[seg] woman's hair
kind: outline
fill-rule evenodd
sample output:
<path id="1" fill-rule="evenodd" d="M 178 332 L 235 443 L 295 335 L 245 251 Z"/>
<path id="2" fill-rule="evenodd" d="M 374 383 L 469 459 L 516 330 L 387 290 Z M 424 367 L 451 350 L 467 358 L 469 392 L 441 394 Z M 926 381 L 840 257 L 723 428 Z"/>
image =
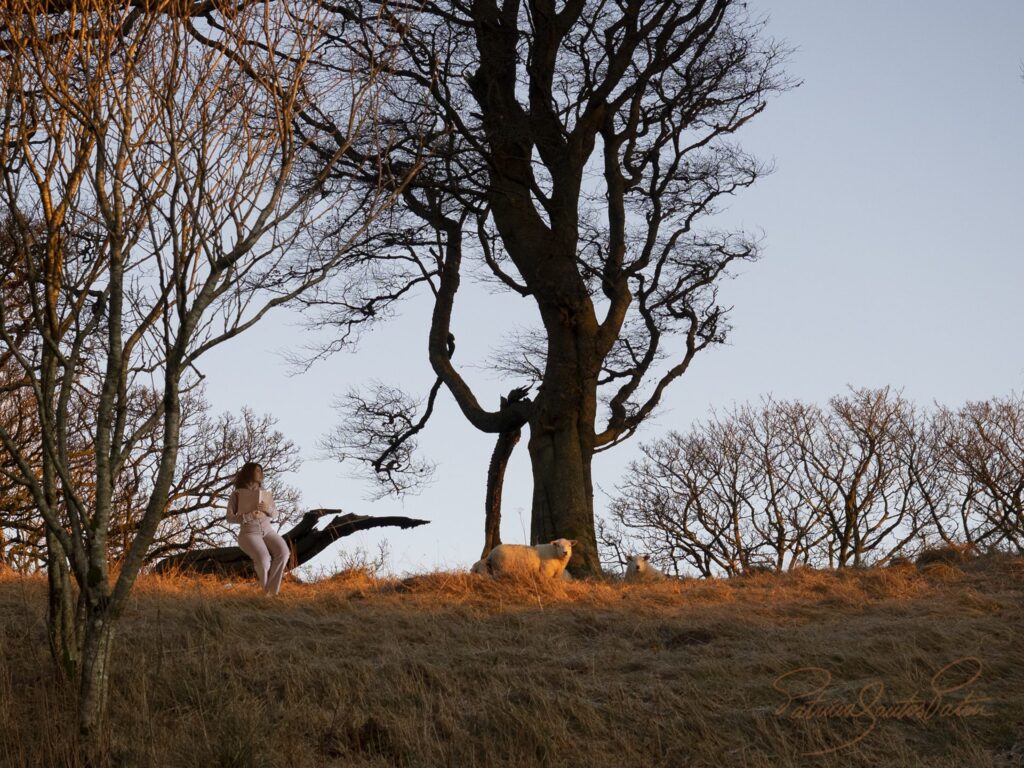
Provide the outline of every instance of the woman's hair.
<path id="1" fill-rule="evenodd" d="M 255 482 L 258 482 L 262 486 L 263 474 L 263 468 L 259 463 L 253 462 L 247 462 L 241 468 L 235 476 L 234 484 L 236 488 L 247 488 Z"/>

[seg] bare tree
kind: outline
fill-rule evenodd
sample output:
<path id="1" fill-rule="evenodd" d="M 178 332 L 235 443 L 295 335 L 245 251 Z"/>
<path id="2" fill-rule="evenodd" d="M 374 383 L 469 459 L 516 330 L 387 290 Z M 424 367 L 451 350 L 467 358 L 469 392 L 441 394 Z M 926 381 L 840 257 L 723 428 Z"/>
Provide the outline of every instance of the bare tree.
<path id="1" fill-rule="evenodd" d="M 695 425 L 689 434 L 671 433 L 665 438 L 643 448 L 645 459 L 631 464 L 611 506 L 612 526 L 607 528 L 606 546 L 614 540 L 617 548 L 637 548 L 652 555 L 658 563 L 678 573 L 685 564 L 705 577 L 718 574 L 737 575 L 756 569 L 785 570 L 815 558 L 825 535 L 821 511 L 809 506 L 800 488 L 800 461 L 794 447 L 792 427 L 804 412 L 799 405 L 766 400 L 760 407 L 743 406 Z"/>
<path id="2" fill-rule="evenodd" d="M 949 448 L 949 443 L 956 419 L 947 408 L 932 410 L 916 408 L 908 410 L 907 418 L 911 421 L 899 459 L 904 464 L 910 482 L 906 492 L 915 496 L 909 507 L 913 520 L 910 526 L 919 532 L 913 548 L 918 549 L 964 542 L 973 543 L 977 527 L 973 519 L 976 494 L 971 480 L 961 472 Z M 913 550 L 900 554 L 913 555 Z"/>
<path id="3" fill-rule="evenodd" d="M 815 557 L 824 538 L 821 510 L 806 504 L 800 490 L 798 453 L 792 429 L 803 409 L 799 404 L 766 399 L 760 408 L 745 406 L 736 409 L 730 416 L 738 432 L 738 450 L 750 476 L 747 493 L 750 525 L 758 543 L 756 557 L 743 565 L 748 569 L 755 566 L 780 572 L 808 562 Z"/>
<path id="4" fill-rule="evenodd" d="M 336 60 L 334 70 L 311 69 L 323 27 L 319 3 L 233 5 L 222 13 L 203 3 L 199 20 L 188 17 L 193 6 L 76 4 L 58 8 L 23 0 L 5 4 L 0 12 L 0 76 L 5 120 L 0 137 L 0 195 L 12 221 L 3 272 L 13 277 L 28 299 L 28 335 L 4 294 L 0 296 L 0 337 L 29 389 L 40 438 L 40 472 L 5 423 L 0 423 L 0 443 L 14 462 L 7 476 L 27 491 L 46 526 L 51 597 L 50 628 L 56 659 L 77 680 L 79 725 L 86 753 L 98 750 L 116 623 L 169 507 L 181 450 L 183 398 L 197 379 L 193 371 L 202 356 L 221 342 L 251 328 L 274 307 L 293 300 L 332 271 L 345 250 L 392 201 L 393 194 L 365 184 L 329 206 L 336 237 L 318 249 L 305 242 L 309 226 L 329 208 L 319 201 L 331 156 L 315 171 L 303 166 L 302 187 L 295 186 L 297 163 L 310 137 L 292 129 L 307 102 L 330 103 L 337 122 L 344 116 L 349 139 L 335 136 L 337 156 L 381 137 L 370 130 L 378 68 L 348 67 Z M 124 467 L 154 433 L 158 450 L 116 573 L 111 572 L 110 541 Z M 83 389 L 96 399 L 85 424 L 71 405 Z M 140 388 L 155 393 L 146 414 L 134 413 Z M 75 459 L 86 448 L 91 458 L 83 476 Z"/>
<path id="5" fill-rule="evenodd" d="M 319 440 L 319 447 L 325 456 L 344 462 L 354 462 L 369 466 L 375 486 L 374 498 L 383 498 L 389 495 L 402 495 L 419 489 L 432 477 L 435 466 L 416 455 L 417 435 L 424 427 L 433 410 L 440 382 L 432 388 L 422 415 L 417 413 L 422 404 L 414 400 L 401 390 L 376 381 L 368 393 L 352 390 L 334 401 L 334 408 L 342 415 L 341 422 Z"/>
<path id="6" fill-rule="evenodd" d="M 40 556 L 44 548 L 42 527 L 38 525 L 31 495 L 23 485 L 17 482 L 18 468 L 13 458 L 0 447 L 0 569 L 9 568 L 20 571 L 29 570 L 38 565 Z M 31 399 L 31 390 L 10 349 L 0 346 L 0 422 L 4 431 L 17 441 L 30 466 L 38 468 L 41 463 L 41 445 Z M 18 285 L 13 275 L 5 274 L 0 279 L 0 291 L 4 298 L 2 304 L 7 308 L 11 336 L 19 345 L 28 334 L 28 299 L 23 286 Z M 0 264 L 8 264 L 12 246 L 4 227 L 0 232 Z"/>
<path id="7" fill-rule="evenodd" d="M 716 287 L 732 265 L 757 258 L 757 243 L 745 234 L 700 227 L 721 200 L 752 184 L 767 169 L 735 144 L 731 137 L 765 108 L 767 98 L 791 85 L 778 71 L 786 51 L 763 36 L 763 25 L 734 0 L 662 0 L 646 3 L 579 0 L 560 7 L 540 0 L 396 5 L 388 21 L 407 30 L 388 82 L 389 98 L 383 121 L 406 138 L 394 141 L 381 167 L 399 170 L 426 153 L 416 179 L 406 187 L 392 228 L 350 258 L 341 301 L 328 291 L 311 298 L 324 309 L 319 325 L 336 330 L 330 349 L 341 348 L 360 328 L 389 315 L 397 301 L 422 286 L 434 297 L 428 352 L 431 365 L 470 423 L 483 432 L 504 433 L 527 425 L 534 486 L 530 535 L 534 541 L 562 536 L 575 538 L 574 570 L 599 570 L 593 517 L 592 456 L 628 438 L 657 407 L 666 388 L 686 372 L 697 353 L 724 340 L 728 327 Z M 542 359 L 526 354 L 528 367 L 543 373 L 536 398 L 487 411 L 447 351 L 460 282 L 484 270 L 489 283 L 525 298 L 539 314 Z M 379 9 L 355 2 L 337 13 L 371 31 L 379 28 Z M 343 163 L 335 168 L 338 180 L 359 180 L 360 174 Z"/>
<path id="8" fill-rule="evenodd" d="M 753 542 L 742 527 L 737 505 L 728 503 L 728 486 L 712 489 L 707 486 L 717 477 L 728 482 L 725 455 L 700 434 L 684 435 L 673 432 L 665 439 L 643 447 L 644 460 L 631 463 L 610 508 L 613 525 L 605 528 L 603 535 L 607 546 L 613 549 L 619 561 L 626 550 L 648 554 L 657 565 L 678 576 L 690 568 L 706 578 L 720 573 L 739 574 Z"/>
<path id="9" fill-rule="evenodd" d="M 31 494 L 18 480 L 19 472 L 16 462 L 6 451 L 0 449 L 0 568 L 9 568 L 23 573 L 39 568 L 45 558 L 44 526 L 40 525 Z M 30 398 L 30 393 L 20 381 L 14 366 L 7 363 L 0 366 L 2 394 L 0 398 L 0 422 L 4 431 L 21 446 L 21 452 L 31 467 L 41 467 L 41 444 Z"/>
<path id="10" fill-rule="evenodd" d="M 943 432 L 943 442 L 950 465 L 949 475 L 959 479 L 960 494 L 970 502 L 962 506 L 965 511 L 961 518 L 969 541 L 980 546 L 1007 547 L 1024 554 L 1024 396 L 1012 395 L 983 402 L 970 402 L 956 412 L 944 411 L 946 428 Z"/>
<path id="11" fill-rule="evenodd" d="M 282 483 L 280 476 L 298 467 L 297 448 L 274 428 L 275 420 L 269 414 L 260 417 L 244 407 L 238 416 L 226 413 L 214 419 L 200 389 L 183 393 L 179 458 L 168 507 L 147 556 L 146 563 L 189 546 L 214 546 L 227 532 L 217 508 L 235 470 L 246 460 L 258 461 L 267 468 L 279 508 L 292 516 L 297 512 L 298 492 Z M 0 562 L 22 573 L 46 569 L 46 527 L 27 488 L 18 481 L 19 473 L 15 456 L 0 447 Z M 146 433 L 123 463 L 115 485 L 109 549 L 111 560 L 118 561 L 127 551 L 159 460 L 162 437 L 159 427 Z M 19 448 L 17 453 L 40 473 L 42 465 L 40 429 L 29 383 L 9 348 L 0 360 L 0 420 Z M 74 392 L 66 407 L 70 442 L 80 447 L 69 454 L 72 474 L 82 479 L 83 502 L 90 505 L 95 501 L 86 478 L 95 461 L 90 435 L 91 416 L 99 405 L 86 380 Z M 129 433 L 139 429 L 159 405 L 159 395 L 148 388 L 135 388 L 128 393 Z M 7 299 L 5 306 L 16 314 L 29 308 L 19 285 L 10 274 L 2 289 Z M 30 327 L 27 314 L 19 319 L 22 330 Z M 9 327 L 16 332 L 14 317 Z M 96 361 L 84 359 L 85 367 Z"/>
<path id="12" fill-rule="evenodd" d="M 810 507 L 821 512 L 828 534 L 826 539 L 828 564 L 837 567 L 867 565 L 870 553 L 897 553 L 919 533 L 912 523 L 918 520 L 913 481 L 901 454 L 910 437 L 912 407 L 905 399 L 886 390 L 854 389 L 848 396 L 831 398 L 828 412 L 810 421 L 803 415 L 793 430 L 802 469 L 801 491 Z"/>

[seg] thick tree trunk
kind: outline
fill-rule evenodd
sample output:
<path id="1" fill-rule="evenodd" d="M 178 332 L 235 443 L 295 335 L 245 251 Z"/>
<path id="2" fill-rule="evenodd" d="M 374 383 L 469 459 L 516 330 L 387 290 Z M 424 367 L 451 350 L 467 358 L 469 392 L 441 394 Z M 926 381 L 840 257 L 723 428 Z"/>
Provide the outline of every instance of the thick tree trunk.
<path id="1" fill-rule="evenodd" d="M 573 539 L 577 541 L 569 568 L 574 575 L 594 575 L 600 573 L 594 522 L 591 465 L 592 452 L 583 445 L 576 430 L 566 429 L 538 434 L 532 427 L 529 446 L 534 482 L 531 528 L 531 543 L 543 543 L 556 538 Z"/>
<path id="2" fill-rule="evenodd" d="M 592 467 L 597 406 L 597 380 L 602 356 L 597 347 L 597 329 L 592 306 L 582 288 L 577 295 L 567 288 L 558 301 L 549 298 L 539 303 L 548 338 L 547 356 L 543 378 L 529 421 L 530 432 L 529 447 L 534 485 L 531 521 L 531 543 L 542 543 L 557 538 L 573 539 L 577 541 L 569 567 L 570 572 L 576 576 L 598 575 L 601 571 L 597 548 L 593 506 Z M 563 277 L 563 287 L 573 284 L 571 277 Z"/>
<path id="3" fill-rule="evenodd" d="M 87 765 L 101 762 L 100 757 L 104 748 L 103 739 L 103 722 L 106 710 L 106 701 L 109 689 L 110 662 L 115 623 L 105 608 L 97 606 L 89 608 L 85 623 L 81 660 L 81 672 L 79 680 L 78 721 L 81 751 Z"/>
<path id="4" fill-rule="evenodd" d="M 577 327 L 548 323 L 549 346 L 544 380 L 535 402 L 535 410 L 531 417 L 529 448 L 534 484 L 531 524 L 531 543 L 543 543 L 558 537 L 577 540 L 568 569 L 575 575 L 595 575 L 601 572 L 597 549 L 593 507 L 592 466 L 598 365 L 593 364 L 593 341 Z"/>

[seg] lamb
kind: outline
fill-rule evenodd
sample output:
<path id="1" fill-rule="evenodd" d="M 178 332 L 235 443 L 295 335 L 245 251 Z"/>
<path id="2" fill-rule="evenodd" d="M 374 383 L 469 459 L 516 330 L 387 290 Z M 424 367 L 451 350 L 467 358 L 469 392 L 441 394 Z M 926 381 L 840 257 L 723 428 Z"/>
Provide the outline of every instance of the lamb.
<path id="1" fill-rule="evenodd" d="M 561 538 L 548 543 L 531 546 L 504 544 L 495 547 L 481 563 L 486 563 L 490 573 L 495 575 L 514 574 L 538 574 L 547 578 L 558 578 L 562 576 L 572 555 L 572 548 L 578 541 Z M 479 563 L 472 568 L 476 572 Z"/>
<path id="2" fill-rule="evenodd" d="M 650 564 L 648 554 L 627 556 L 627 564 L 625 580 L 630 581 L 657 581 L 666 579 L 666 575 L 659 570 L 654 566 Z"/>

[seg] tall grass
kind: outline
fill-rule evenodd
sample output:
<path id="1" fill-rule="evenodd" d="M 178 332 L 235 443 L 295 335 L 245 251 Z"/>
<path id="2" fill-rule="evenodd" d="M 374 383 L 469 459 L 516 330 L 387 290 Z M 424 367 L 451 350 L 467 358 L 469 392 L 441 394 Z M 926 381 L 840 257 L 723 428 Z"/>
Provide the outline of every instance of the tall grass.
<path id="1" fill-rule="evenodd" d="M 507 582 L 442 572 L 400 581 L 378 580 L 356 571 L 312 584 L 287 583 L 279 599 L 266 599 L 248 584 L 176 577 L 141 579 L 119 633 L 106 756 L 111 766 L 368 766 L 806 766 L 996 766 L 1016 764 L 1011 749 L 1024 738 L 1024 560 L 992 556 L 960 563 L 837 572 L 800 571 L 735 579 L 630 585 L 614 582 Z M 76 766 L 72 692 L 55 682 L 47 653 L 44 584 L 40 579 L 0 577 L 0 763 L 4 768 Z M 787 699 L 774 685 L 779 676 L 804 667 L 823 667 L 833 676 L 826 697 L 853 702 L 865 684 L 882 682 L 885 702 L 927 693 L 935 670 L 965 656 L 979 658 L 983 670 L 968 690 L 989 699 L 987 714 L 918 722 L 883 719 L 853 746 L 827 752 L 865 731 L 865 722 L 794 718 L 778 711 Z M 964 699 L 966 688 L 947 698 Z"/>

